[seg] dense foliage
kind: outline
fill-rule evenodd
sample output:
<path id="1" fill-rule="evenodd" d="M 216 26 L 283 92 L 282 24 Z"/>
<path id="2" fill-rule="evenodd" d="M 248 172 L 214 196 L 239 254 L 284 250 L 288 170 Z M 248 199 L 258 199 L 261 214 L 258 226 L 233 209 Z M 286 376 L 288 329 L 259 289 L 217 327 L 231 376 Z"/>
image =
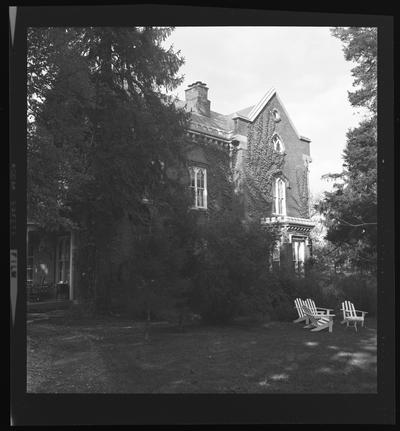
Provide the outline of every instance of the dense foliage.
<path id="1" fill-rule="evenodd" d="M 79 260 L 87 275 L 82 284 L 88 295 L 106 303 L 107 255 L 115 223 L 126 215 L 127 210 L 138 219 L 143 218 L 143 197 L 155 208 L 166 208 L 173 204 L 169 199 L 182 187 L 178 177 L 164 175 L 167 169 L 179 172 L 186 122 L 186 114 L 176 109 L 174 101 L 164 93 L 176 87 L 182 80 L 176 75 L 184 60 L 171 49 L 165 50 L 163 43 L 173 29 L 169 28 L 141 27 L 124 28 L 89 27 L 85 28 L 30 28 L 28 36 L 28 218 L 49 231 L 64 227 L 79 228 L 82 245 Z"/>
<path id="2" fill-rule="evenodd" d="M 273 230 L 262 227 L 258 221 L 244 223 L 235 211 L 224 210 L 218 214 L 200 229 L 195 256 L 195 265 L 193 273 L 193 290 L 190 299 L 190 303 L 193 310 L 201 315 L 206 321 L 221 322 L 227 321 L 236 316 L 251 311 L 252 301 L 257 302 L 262 299 L 261 294 L 268 292 L 268 284 L 263 284 L 260 291 L 260 281 L 268 271 L 270 254 L 275 238 Z"/>
<path id="3" fill-rule="evenodd" d="M 357 63 L 352 70 L 354 78 L 355 91 L 349 93 L 350 103 L 355 107 L 363 107 L 366 111 L 366 116 L 359 126 L 347 132 L 347 143 L 343 156 L 343 171 L 339 174 L 327 175 L 335 180 L 333 192 L 326 192 L 319 205 L 319 209 L 325 218 L 327 227 L 327 239 L 337 246 L 342 253 L 343 259 L 349 261 L 354 268 L 376 272 L 377 210 L 377 94 L 377 35 L 376 28 L 337 28 L 332 30 L 332 34 L 343 42 L 346 60 Z"/>

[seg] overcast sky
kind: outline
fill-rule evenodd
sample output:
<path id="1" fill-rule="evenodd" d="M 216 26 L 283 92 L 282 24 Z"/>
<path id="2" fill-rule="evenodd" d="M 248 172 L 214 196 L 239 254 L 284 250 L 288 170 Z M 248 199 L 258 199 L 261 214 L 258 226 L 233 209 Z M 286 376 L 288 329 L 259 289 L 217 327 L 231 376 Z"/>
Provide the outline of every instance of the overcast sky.
<path id="1" fill-rule="evenodd" d="M 177 27 L 167 41 L 167 45 L 174 45 L 175 50 L 180 50 L 186 62 L 179 71 L 185 77 L 182 85 L 174 92 L 180 99 L 184 100 L 184 91 L 188 85 L 196 81 L 205 82 L 209 88 L 208 97 L 211 102 L 211 110 L 224 114 L 229 114 L 257 103 L 272 86 L 276 89 L 290 116 L 299 134 L 311 139 L 310 189 L 314 197 L 331 188 L 331 184 L 321 179 L 322 174 L 340 172 L 342 168 L 342 154 L 346 141 L 346 130 L 357 125 L 361 117 L 349 103 L 347 97 L 347 91 L 352 89 L 353 80 L 350 70 L 354 65 L 344 60 L 341 42 L 331 35 L 328 27 Z"/>

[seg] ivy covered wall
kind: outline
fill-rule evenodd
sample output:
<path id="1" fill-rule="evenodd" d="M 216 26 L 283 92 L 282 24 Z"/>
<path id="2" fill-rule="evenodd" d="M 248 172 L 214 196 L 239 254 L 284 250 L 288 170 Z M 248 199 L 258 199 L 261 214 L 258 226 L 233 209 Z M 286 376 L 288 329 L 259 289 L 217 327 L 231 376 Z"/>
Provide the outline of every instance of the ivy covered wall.
<path id="1" fill-rule="evenodd" d="M 286 212 L 288 216 L 305 218 L 309 217 L 308 175 L 309 149 L 309 142 L 299 138 L 284 110 L 274 95 L 252 123 L 237 119 L 236 131 L 243 133 L 247 130 L 247 145 L 239 149 L 240 154 L 236 166 L 235 178 L 237 183 L 242 182 L 240 186 L 236 184 L 236 189 L 242 192 L 247 215 L 251 217 L 268 217 L 272 215 L 273 207 L 273 185 L 275 178 L 280 177 L 284 178 L 286 182 Z M 280 153 L 273 148 L 272 139 L 274 134 L 278 134 L 284 144 L 284 152 Z M 278 122 L 273 113 L 275 109 L 279 114 Z"/>
<path id="2" fill-rule="evenodd" d="M 218 143 L 213 143 L 208 144 L 192 142 L 187 149 L 187 157 L 188 163 L 197 166 L 206 168 L 207 172 L 207 212 L 210 216 L 216 211 L 227 208 L 232 204 L 233 188 L 229 149 L 221 147 Z"/>

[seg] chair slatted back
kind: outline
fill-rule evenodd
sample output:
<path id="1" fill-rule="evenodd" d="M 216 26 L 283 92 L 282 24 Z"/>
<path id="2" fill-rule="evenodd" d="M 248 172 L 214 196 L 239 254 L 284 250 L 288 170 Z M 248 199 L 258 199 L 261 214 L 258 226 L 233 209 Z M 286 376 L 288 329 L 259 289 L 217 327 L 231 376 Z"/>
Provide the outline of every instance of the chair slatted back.
<path id="1" fill-rule="evenodd" d="M 314 325 L 319 326 L 325 325 L 325 324 L 329 322 L 330 319 L 326 317 L 320 316 L 317 317 L 317 319 L 308 306 L 304 305 L 303 308 L 303 309 L 305 313 L 310 319 L 310 320 Z"/>
<path id="2" fill-rule="evenodd" d="M 318 315 L 315 303 L 312 299 L 309 298 L 305 300 L 307 306 L 313 315 Z"/>
<path id="3" fill-rule="evenodd" d="M 348 318 L 357 317 L 357 315 L 355 309 L 354 304 L 349 301 L 345 301 L 342 303 L 342 307 L 343 313 L 344 318 Z"/>
<path id="4" fill-rule="evenodd" d="M 298 312 L 300 318 L 301 317 L 305 317 L 305 314 L 303 308 L 302 309 L 304 301 L 302 299 L 298 298 L 296 298 L 294 302 L 295 302 L 295 306 Z"/>

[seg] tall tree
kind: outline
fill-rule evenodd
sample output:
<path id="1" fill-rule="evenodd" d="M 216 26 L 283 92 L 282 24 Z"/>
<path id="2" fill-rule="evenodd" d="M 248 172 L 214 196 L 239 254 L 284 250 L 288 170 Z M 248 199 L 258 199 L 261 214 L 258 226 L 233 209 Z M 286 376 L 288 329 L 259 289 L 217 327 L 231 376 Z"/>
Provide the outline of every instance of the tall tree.
<path id="1" fill-rule="evenodd" d="M 348 131 L 347 136 L 347 143 L 343 156 L 343 171 L 339 174 L 330 174 L 326 176 L 335 180 L 333 192 L 327 192 L 319 204 L 320 211 L 325 217 L 328 230 L 327 239 L 342 249 L 356 267 L 361 268 L 376 269 L 377 189 L 377 33 L 376 28 L 367 28 L 352 27 L 332 29 L 332 34 L 343 42 L 343 48 L 346 60 L 356 63 L 352 70 L 354 81 L 355 90 L 349 93 L 349 101 L 355 107 L 365 108 L 365 119 L 355 128 Z"/>
<path id="2" fill-rule="evenodd" d="M 60 226 L 73 226 L 80 230 L 86 246 L 85 267 L 91 269 L 87 288 L 96 297 L 104 299 L 106 295 L 107 255 L 115 224 L 128 211 L 145 222 L 143 202 L 145 195 L 155 208 L 164 208 L 171 204 L 167 190 L 180 188 L 180 182 L 165 175 L 166 170 L 178 170 L 186 121 L 184 112 L 176 109 L 174 101 L 164 93 L 175 88 L 183 80 L 177 74 L 184 59 L 171 48 L 164 48 L 163 43 L 171 32 L 171 28 L 140 27 L 124 28 L 95 27 L 97 28 L 30 29 L 28 46 L 28 96 L 34 119 L 28 139 L 28 212 L 30 217 L 47 229 L 56 229 Z"/>

